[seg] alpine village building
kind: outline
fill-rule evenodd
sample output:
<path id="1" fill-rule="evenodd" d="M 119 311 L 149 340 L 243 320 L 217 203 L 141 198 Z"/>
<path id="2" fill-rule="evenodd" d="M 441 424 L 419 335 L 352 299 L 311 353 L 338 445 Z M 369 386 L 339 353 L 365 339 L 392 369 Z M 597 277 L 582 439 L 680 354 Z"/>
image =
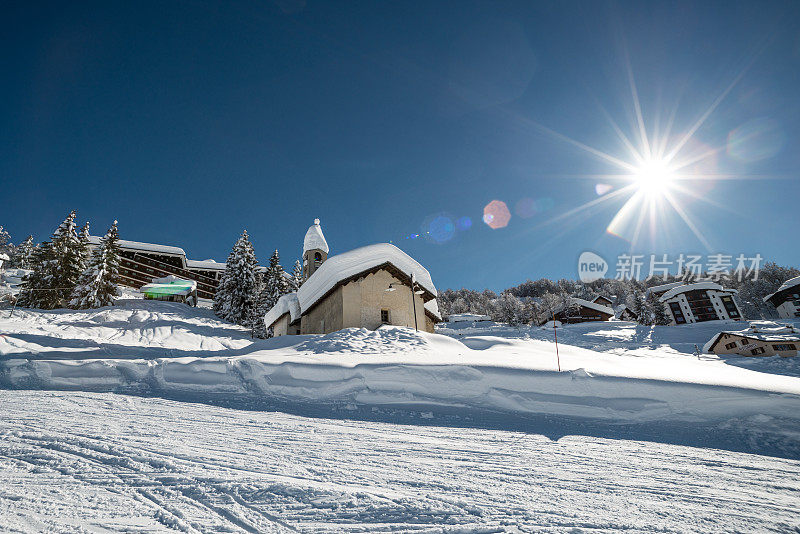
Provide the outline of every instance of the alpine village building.
<path id="1" fill-rule="evenodd" d="M 321 229 L 320 222 L 317 218 L 306 233 L 303 244 L 303 281 L 298 291 L 282 296 L 264 318 L 266 327 L 273 330 L 273 336 L 304 334 L 325 334 L 352 327 L 374 330 L 384 325 L 395 325 L 433 332 L 435 323 L 441 321 L 436 301 L 437 292 L 428 271 L 414 259 L 392 244 L 382 243 L 367 246 L 329 257 L 329 248 Z"/>
<path id="2" fill-rule="evenodd" d="M 689 283 L 681 281 L 648 288 L 647 293 L 655 295 L 660 303 L 664 305 L 672 325 L 688 324 L 714 320 L 742 320 L 743 317 L 738 305 L 732 297 L 738 292 L 732 289 L 727 289 L 716 283 L 708 281 Z"/>
<path id="3" fill-rule="evenodd" d="M 774 328 L 764 327 L 753 327 L 740 331 L 725 331 L 715 334 L 705 345 L 703 351 L 707 353 L 713 353 L 718 355 L 771 356 L 777 355 L 783 357 L 797 356 L 800 345 L 800 335 L 794 325 L 782 325 Z"/>
<path id="4" fill-rule="evenodd" d="M 185 251 L 178 247 L 123 240 L 119 240 L 120 256 L 119 280 L 122 285 L 138 289 L 145 285 L 152 283 L 154 279 L 172 276 L 185 280 L 196 281 L 197 298 L 213 299 L 220 278 L 226 267 L 225 263 L 218 263 L 213 260 L 200 261 L 187 259 Z M 89 236 L 90 246 L 94 247 L 99 245 L 101 238 L 97 236 Z"/>
<path id="5" fill-rule="evenodd" d="M 800 276 L 785 281 L 776 292 L 764 297 L 763 301 L 772 304 L 776 309 L 779 317 L 784 318 L 791 318 L 800 317 Z"/>

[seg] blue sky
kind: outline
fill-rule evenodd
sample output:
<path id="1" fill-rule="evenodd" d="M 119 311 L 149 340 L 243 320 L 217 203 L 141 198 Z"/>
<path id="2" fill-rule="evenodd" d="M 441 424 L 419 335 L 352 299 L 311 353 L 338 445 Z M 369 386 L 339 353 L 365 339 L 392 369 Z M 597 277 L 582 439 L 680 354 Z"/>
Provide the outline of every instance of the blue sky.
<path id="1" fill-rule="evenodd" d="M 800 5 L 792 2 L 575 2 L 329 2 L 278 0 L 216 4 L 197 2 L 42 4 L 21 3 L 4 11 L 0 129 L 1 222 L 18 241 L 29 233 L 44 240 L 71 208 L 99 234 L 118 218 L 122 238 L 182 246 L 193 259 L 224 259 L 242 229 L 249 230 L 262 263 L 278 247 L 286 267 L 299 255 L 304 231 L 319 216 L 333 253 L 376 242 L 393 241 L 429 268 L 438 287 L 502 288 L 538 277 L 575 277 L 578 254 L 591 249 L 613 262 L 620 252 L 758 254 L 782 264 L 800 265 L 797 242 L 800 152 Z M 664 129 L 674 109 L 670 147 L 725 93 L 685 146 L 686 154 L 712 154 L 692 167 L 695 178 L 681 183 L 685 192 L 673 194 L 703 240 L 660 198 L 663 213 L 634 240 L 631 231 L 619 238 L 605 230 L 627 197 L 620 195 L 586 209 L 573 211 L 598 197 L 597 184 L 608 184 L 613 192 L 629 182 L 602 175 L 628 173 L 567 139 L 630 162 L 631 158 L 610 121 L 639 147 L 640 143 L 630 77 L 634 82 L 649 139 Z M 506 228 L 492 229 L 482 221 L 485 206 L 495 199 L 506 203 L 512 216 Z"/>

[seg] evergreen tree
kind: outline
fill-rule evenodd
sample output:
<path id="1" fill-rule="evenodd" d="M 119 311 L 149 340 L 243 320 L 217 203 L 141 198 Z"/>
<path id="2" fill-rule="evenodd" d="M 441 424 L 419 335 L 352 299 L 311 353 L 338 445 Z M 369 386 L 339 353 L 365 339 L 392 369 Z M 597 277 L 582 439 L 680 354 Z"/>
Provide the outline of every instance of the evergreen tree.
<path id="1" fill-rule="evenodd" d="M 252 327 L 255 316 L 258 293 L 258 287 L 256 273 L 257 262 L 252 244 L 250 242 L 247 232 L 245 230 L 234 246 L 232 251 L 228 258 L 226 270 L 219 284 L 214 301 L 214 312 L 221 318 L 227 321 L 244 326 Z"/>
<path id="2" fill-rule="evenodd" d="M 11 264 L 15 267 L 24 269 L 28 269 L 32 266 L 33 256 L 36 246 L 34 243 L 32 235 L 30 235 L 21 243 L 15 249 L 14 254 L 11 259 Z"/>
<path id="3" fill-rule="evenodd" d="M 291 290 L 296 291 L 299 289 L 302 284 L 303 279 L 302 266 L 300 260 L 296 260 L 294 264 L 290 282 Z"/>
<path id="4" fill-rule="evenodd" d="M 47 308 L 58 299 L 55 290 L 44 288 L 53 288 L 54 259 L 50 242 L 44 242 L 33 251 L 30 267 L 33 271 L 23 278 L 24 285 L 19 294 L 17 305 L 22 307 Z"/>
<path id="5" fill-rule="evenodd" d="M 89 222 L 87 221 L 78 233 L 78 242 L 79 240 L 78 248 L 79 252 L 83 259 L 84 270 L 86 268 L 92 255 L 92 250 L 90 244 Z"/>
<path id="6" fill-rule="evenodd" d="M 10 258 L 14 253 L 14 246 L 11 241 L 11 237 L 9 233 L 5 230 L 3 226 L 0 226 L 0 253 L 8 255 Z"/>
<path id="7" fill-rule="evenodd" d="M 658 301 L 658 300 L 651 292 L 648 299 L 652 301 L 651 303 L 653 311 L 653 325 L 668 325 L 672 322 L 667 312 L 664 303 Z"/>
<path id="8" fill-rule="evenodd" d="M 92 254 L 87 267 L 82 274 L 77 286 L 73 292 L 69 307 L 78 308 L 94 308 L 113 305 L 113 298 L 120 294 L 117 286 L 120 258 L 118 238 L 117 220 L 112 225 Z M 85 228 L 88 237 L 88 223 Z"/>
<path id="9" fill-rule="evenodd" d="M 269 335 L 264 324 L 263 319 L 267 312 L 274 307 L 280 297 L 285 294 L 291 292 L 291 281 L 287 279 L 286 273 L 280 263 L 279 250 L 275 250 L 270 259 L 270 263 L 264 275 L 264 281 L 258 299 L 257 313 L 253 323 L 253 332 L 255 337 L 265 338 Z"/>
<path id="10" fill-rule="evenodd" d="M 64 305 L 72 293 L 85 266 L 85 258 L 75 224 L 75 211 L 72 211 L 56 230 L 50 242 L 42 245 L 42 249 L 36 256 L 34 262 L 34 272 L 26 278 L 26 287 L 31 291 L 26 291 L 21 305 L 46 309 L 53 309 Z"/>
<path id="11" fill-rule="evenodd" d="M 636 289 L 629 299 L 628 306 L 636 316 L 637 322 L 644 325 L 649 324 L 649 313 L 645 305 L 644 300 Z"/>

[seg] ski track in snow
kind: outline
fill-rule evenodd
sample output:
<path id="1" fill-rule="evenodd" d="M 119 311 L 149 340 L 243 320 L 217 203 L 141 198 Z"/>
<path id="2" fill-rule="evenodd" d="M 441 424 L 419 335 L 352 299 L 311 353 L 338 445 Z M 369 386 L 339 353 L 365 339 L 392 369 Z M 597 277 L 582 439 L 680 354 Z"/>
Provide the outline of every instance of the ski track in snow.
<path id="1" fill-rule="evenodd" d="M 0 530 L 10 532 L 380 532 L 613 532 L 624 530 L 651 532 L 799 531 L 800 461 L 704 448 L 570 435 L 555 441 L 533 433 L 301 417 L 277 412 L 250 412 L 154 398 L 130 397 L 108 393 L 0 391 Z"/>

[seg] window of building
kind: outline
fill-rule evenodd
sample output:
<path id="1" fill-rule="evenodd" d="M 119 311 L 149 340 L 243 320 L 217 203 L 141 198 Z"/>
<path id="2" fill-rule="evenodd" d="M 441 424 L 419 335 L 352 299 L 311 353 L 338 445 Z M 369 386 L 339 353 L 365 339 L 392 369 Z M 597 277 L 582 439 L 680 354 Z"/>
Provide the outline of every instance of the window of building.
<path id="1" fill-rule="evenodd" d="M 729 317 L 734 318 L 738 318 L 739 314 L 738 310 L 731 296 L 722 296 L 721 300 L 727 312 Z"/>
<path id="2" fill-rule="evenodd" d="M 757 355 L 765 353 L 765 349 L 762 347 L 757 347 L 753 349 L 752 348 L 751 353 L 753 355 Z"/>
<path id="3" fill-rule="evenodd" d="M 725 348 L 728 349 L 732 349 L 736 347 L 738 345 L 734 342 L 733 342 L 725 345 Z"/>
<path id="4" fill-rule="evenodd" d="M 384 324 L 390 324 L 389 315 L 389 310 L 385 309 L 381 309 L 381 323 Z"/>
<path id="5" fill-rule="evenodd" d="M 796 350 L 796 345 L 794 344 L 773 344 L 772 346 L 775 351 L 785 351 Z"/>
<path id="6" fill-rule="evenodd" d="M 672 313 L 675 320 L 676 324 L 681 324 L 686 322 L 682 311 L 679 303 L 675 302 L 671 302 L 669 305 Z"/>
<path id="7" fill-rule="evenodd" d="M 320 253 L 318 252 L 317 252 L 314 254 L 314 258 L 315 262 L 321 262 L 322 258 Z"/>

